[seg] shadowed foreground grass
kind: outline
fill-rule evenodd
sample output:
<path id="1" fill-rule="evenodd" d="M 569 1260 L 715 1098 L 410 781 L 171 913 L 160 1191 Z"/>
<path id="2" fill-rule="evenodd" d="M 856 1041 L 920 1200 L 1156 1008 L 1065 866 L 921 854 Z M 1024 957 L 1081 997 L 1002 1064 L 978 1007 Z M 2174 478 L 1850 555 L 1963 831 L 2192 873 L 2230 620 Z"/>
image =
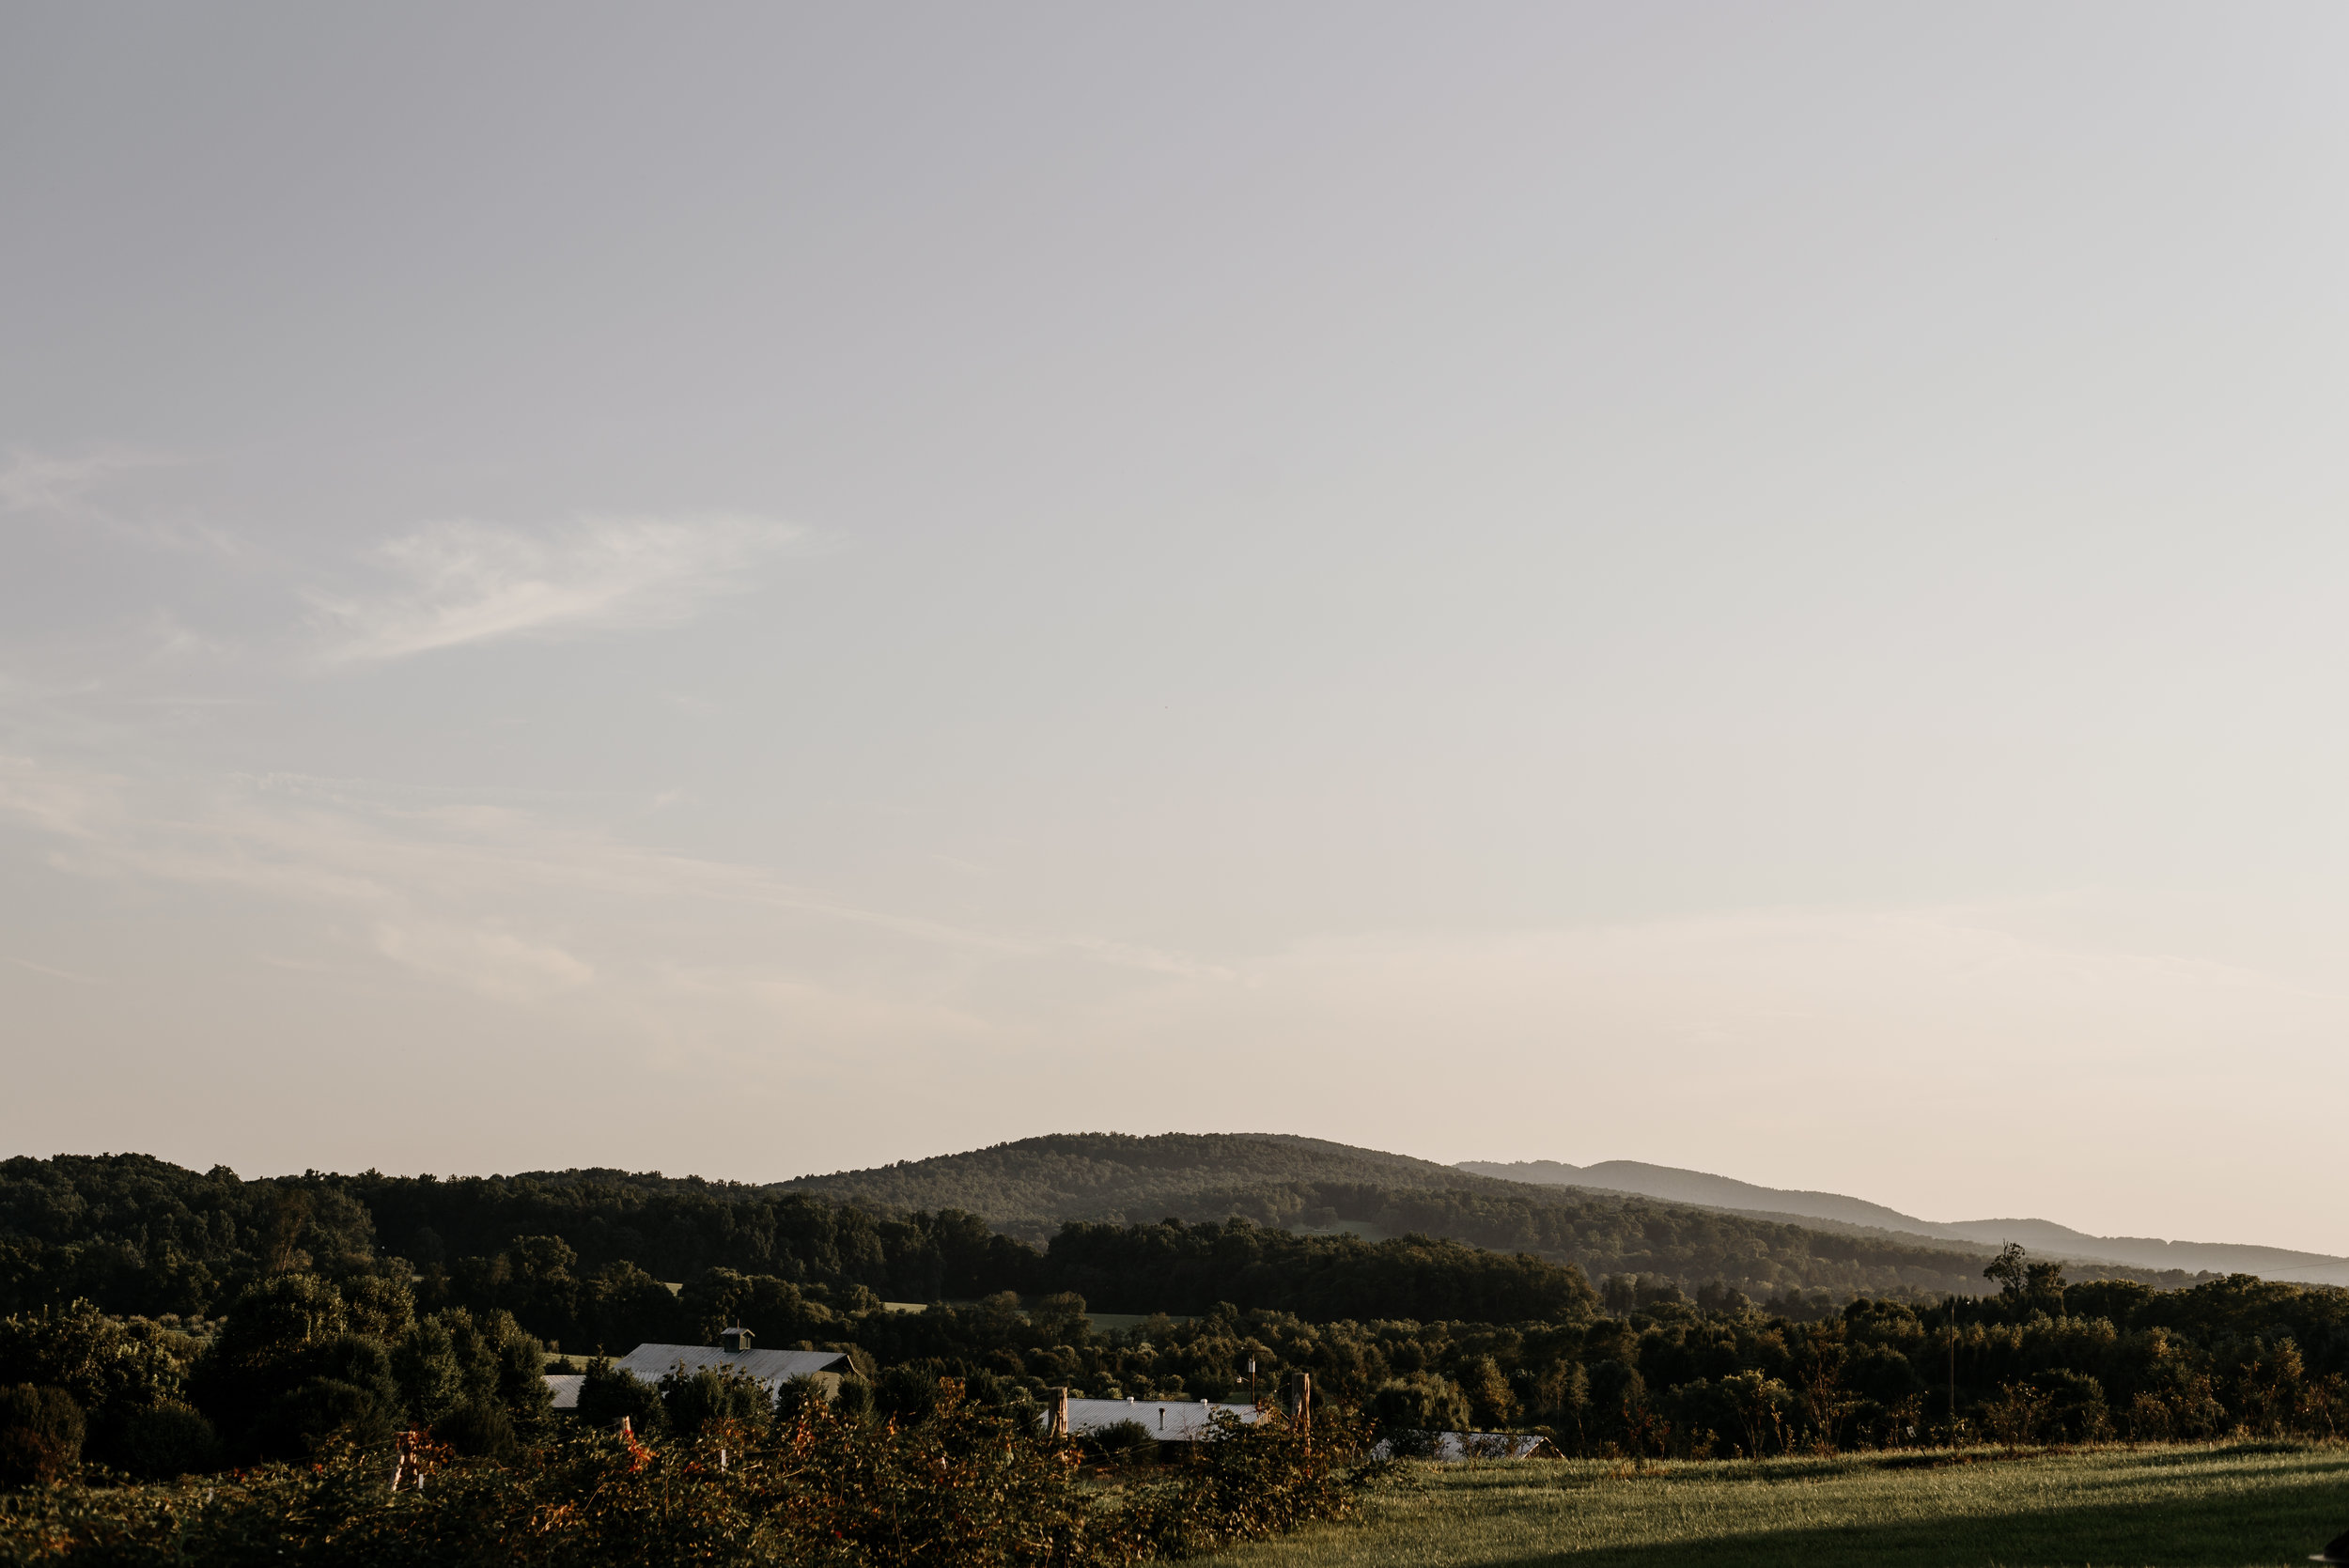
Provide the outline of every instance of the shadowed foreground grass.
<path id="1" fill-rule="evenodd" d="M 1223 1568 L 1306 1568 L 1568 1564 L 1575 1568 L 1653 1568 L 1699 1562 L 1786 1568 L 1892 1563 L 1930 1568 L 2054 1568 L 2058 1565 L 2192 1568 L 2298 1563 L 2349 1526 L 2349 1447 L 2291 1444 L 2237 1444 L 2010 1457 L 1887 1455 L 1841 1459 L 1672 1465 L 1632 1477 L 1598 1462 L 1494 1462 L 1452 1467 L 1414 1466 L 1373 1497 L 1358 1522 L 1318 1528 L 1210 1560 Z"/>

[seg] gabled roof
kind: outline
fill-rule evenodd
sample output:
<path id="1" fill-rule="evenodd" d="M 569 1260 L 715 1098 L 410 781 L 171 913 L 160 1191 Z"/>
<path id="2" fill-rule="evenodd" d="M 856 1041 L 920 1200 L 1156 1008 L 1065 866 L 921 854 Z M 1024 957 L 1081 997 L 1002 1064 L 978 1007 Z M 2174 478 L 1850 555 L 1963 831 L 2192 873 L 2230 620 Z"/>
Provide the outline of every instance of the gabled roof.
<path id="1" fill-rule="evenodd" d="M 559 1410 L 575 1409 L 584 1377 L 583 1374 L 548 1374 L 542 1375 L 552 1395 L 552 1408 Z"/>
<path id="2" fill-rule="evenodd" d="M 843 1353 L 819 1351 L 765 1350 L 730 1351 L 711 1346 L 646 1343 L 617 1360 L 615 1365 L 650 1383 L 678 1367 L 690 1373 L 708 1368 L 729 1368 L 773 1389 L 793 1377 L 844 1370 L 848 1359 Z"/>
<path id="3" fill-rule="evenodd" d="M 1069 1434 L 1078 1436 L 1125 1421 L 1137 1421 L 1158 1438 L 1167 1441 L 1196 1441 L 1211 1434 L 1211 1414 L 1221 1411 L 1232 1414 L 1244 1423 L 1253 1424 L 1262 1414 L 1253 1404 L 1213 1405 L 1204 1401 L 1159 1401 L 1127 1399 L 1118 1400 L 1071 1398 L 1068 1402 Z M 1049 1405 L 1045 1419 L 1050 1421 Z"/>

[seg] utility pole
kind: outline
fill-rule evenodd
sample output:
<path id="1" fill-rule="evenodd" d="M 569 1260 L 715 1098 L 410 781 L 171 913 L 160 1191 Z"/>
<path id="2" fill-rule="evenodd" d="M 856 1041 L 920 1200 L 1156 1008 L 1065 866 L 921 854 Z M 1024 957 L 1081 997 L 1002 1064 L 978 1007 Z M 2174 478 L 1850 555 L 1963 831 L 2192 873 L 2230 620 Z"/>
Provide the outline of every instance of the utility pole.
<path id="1" fill-rule="evenodd" d="M 1950 1398 L 1949 1403 L 1950 1446 L 1953 1451 L 1958 1445 L 1957 1408 L 1957 1389 L 1955 1355 L 1957 1336 L 1957 1296 L 1952 1293 L 1951 1299 L 1951 1333 L 1949 1350 Z"/>

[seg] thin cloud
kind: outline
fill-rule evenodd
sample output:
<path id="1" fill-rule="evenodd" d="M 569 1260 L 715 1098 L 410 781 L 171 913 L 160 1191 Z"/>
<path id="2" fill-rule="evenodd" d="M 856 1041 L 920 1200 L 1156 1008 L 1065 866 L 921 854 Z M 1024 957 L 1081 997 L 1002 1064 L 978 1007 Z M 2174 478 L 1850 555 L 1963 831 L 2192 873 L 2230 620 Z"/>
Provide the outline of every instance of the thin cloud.
<path id="1" fill-rule="evenodd" d="M 28 827 L 51 836 L 51 866 L 73 874 L 232 889 L 366 928 L 373 951 L 401 967 L 515 1001 L 545 998 L 596 984 L 603 966 L 547 928 L 570 928 L 591 908 L 607 951 L 643 950 L 646 911 L 663 928 L 696 919 L 710 930 L 739 930 L 747 914 L 785 939 L 837 947 L 846 932 L 879 933 L 885 948 L 920 966 L 915 955 L 956 955 L 947 967 L 1073 953 L 1098 965 L 1105 957 L 1062 944 L 972 930 L 848 905 L 777 880 L 760 870 L 627 844 L 593 828 L 567 827 L 522 811 L 481 804 L 395 805 L 331 781 L 279 774 L 210 789 L 162 785 L 0 753 L 0 824 Z"/>
<path id="2" fill-rule="evenodd" d="M 437 979 L 461 984 L 502 1000 L 527 1001 L 580 987 L 594 980 L 594 968 L 561 947 L 490 926 L 409 920 L 379 922 L 374 932 L 375 946 L 383 956 Z"/>
<path id="3" fill-rule="evenodd" d="M 88 986 L 98 984 L 93 978 L 9 955 L 8 962 L 28 970 L 80 986 Z"/>
<path id="4" fill-rule="evenodd" d="M 23 447 L 11 447 L 0 460 L 0 510 L 56 513 L 80 509 L 86 492 L 113 474 L 166 461 L 152 454 L 110 450 L 67 458 Z"/>
<path id="5" fill-rule="evenodd" d="M 330 656 L 338 661 L 381 660 L 499 639 L 643 628 L 682 622 L 710 597 L 748 587 L 747 568 L 798 536 L 795 530 L 767 520 L 737 516 L 591 518 L 539 536 L 460 520 L 430 524 L 388 542 L 375 552 L 377 563 L 397 584 L 375 595 L 340 598 L 313 593 L 319 621 L 334 634 Z"/>

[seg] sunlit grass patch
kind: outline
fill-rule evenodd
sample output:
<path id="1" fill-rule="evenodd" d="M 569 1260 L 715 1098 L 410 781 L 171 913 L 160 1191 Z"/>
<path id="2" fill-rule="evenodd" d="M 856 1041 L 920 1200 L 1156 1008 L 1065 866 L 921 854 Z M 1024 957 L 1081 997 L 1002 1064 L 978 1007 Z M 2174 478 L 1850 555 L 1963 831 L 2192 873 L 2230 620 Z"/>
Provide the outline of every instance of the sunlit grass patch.
<path id="1" fill-rule="evenodd" d="M 2217 1568 L 2305 1562 L 2307 1555 L 2349 1527 L 2349 1448 L 2334 1445 L 2246 1444 L 2038 1454 L 1896 1455 L 1652 1466 L 1643 1473 L 1596 1461 L 1510 1462 L 1407 1468 L 1371 1498 L 1359 1522 L 1313 1529 L 1213 1560 L 1228 1568 L 1573 1564 L 1575 1568 L 1655 1568 L 1695 1561 L 1828 1568 L 1846 1563 L 2024 1568 L 2108 1564 Z"/>

